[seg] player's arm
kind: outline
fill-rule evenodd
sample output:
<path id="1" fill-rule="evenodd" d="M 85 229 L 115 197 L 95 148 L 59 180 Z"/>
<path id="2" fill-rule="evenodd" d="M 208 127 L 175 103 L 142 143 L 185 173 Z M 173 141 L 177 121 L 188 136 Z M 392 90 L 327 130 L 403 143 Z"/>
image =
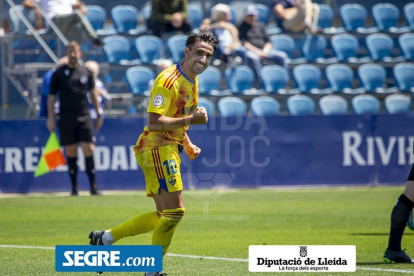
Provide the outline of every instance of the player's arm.
<path id="1" fill-rule="evenodd" d="M 193 160 L 198 157 L 201 152 L 201 149 L 192 143 L 187 133 L 185 133 L 184 141 L 183 142 L 183 146 L 185 151 L 191 160 Z"/>
<path id="2" fill-rule="evenodd" d="M 189 116 L 178 118 L 173 118 L 161 115 L 161 114 L 153 112 L 148 112 L 148 117 L 147 124 L 149 131 L 168 131 L 182 128 L 186 126 L 197 124 L 203 124 L 207 123 L 208 119 L 207 113 L 204 108 L 196 108 L 195 112 Z"/>
<path id="3" fill-rule="evenodd" d="M 90 90 L 91 96 L 92 104 L 96 112 L 97 116 L 97 118 L 95 122 L 95 127 L 96 131 L 99 131 L 103 123 L 103 120 L 102 115 L 100 112 L 98 100 L 98 92 L 96 87 L 94 87 Z"/>
<path id="4" fill-rule="evenodd" d="M 59 89 L 59 83 L 57 71 L 55 71 L 52 75 L 51 81 L 50 84 L 50 89 L 48 97 L 48 105 L 47 103 L 48 116 L 46 124 L 48 129 L 50 132 L 55 131 L 55 118 L 54 107 L 56 100 L 56 96 L 57 92 Z"/>

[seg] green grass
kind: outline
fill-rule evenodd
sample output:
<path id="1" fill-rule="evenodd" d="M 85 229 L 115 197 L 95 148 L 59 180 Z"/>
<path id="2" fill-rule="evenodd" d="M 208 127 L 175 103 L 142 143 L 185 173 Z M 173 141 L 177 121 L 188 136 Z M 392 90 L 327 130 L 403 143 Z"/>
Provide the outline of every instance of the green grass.
<path id="1" fill-rule="evenodd" d="M 170 253 L 248 259 L 248 245 L 357 245 L 357 268 L 397 269 L 414 271 L 414 266 L 407 264 L 390 265 L 381 262 L 388 240 L 390 213 L 403 187 L 378 187 L 376 188 L 356 188 L 285 190 L 232 190 L 212 199 L 212 193 L 208 191 L 194 192 L 185 191 L 186 214 L 177 231 L 169 250 Z M 88 243 L 88 235 L 90 231 L 111 228 L 138 214 L 154 210 L 154 203 L 142 193 L 128 193 L 101 197 L 58 197 L 54 196 L 34 197 L 0 198 L 0 244 L 54 247 L 56 245 L 82 245 Z M 0 248 L 0 275 L 55 275 L 54 250 L 6 248 Z M 193 259 L 167 256 L 164 261 L 164 269 L 169 276 L 206 275 L 293 275 L 285 273 L 248 273 L 248 262 L 232 262 L 220 260 Z M 140 236 L 122 239 L 118 244 L 150 244 L 151 233 Z M 413 232 L 407 228 L 403 241 L 403 245 L 409 255 L 414 256 Z M 395 271 L 370 271 L 358 269 L 353 275 L 398 275 Z M 130 275 L 125 273 L 106 273 L 103 275 Z M 339 275 L 352 273 L 324 273 L 321 275 Z M 63 275 L 79 275 L 83 273 L 64 273 Z"/>

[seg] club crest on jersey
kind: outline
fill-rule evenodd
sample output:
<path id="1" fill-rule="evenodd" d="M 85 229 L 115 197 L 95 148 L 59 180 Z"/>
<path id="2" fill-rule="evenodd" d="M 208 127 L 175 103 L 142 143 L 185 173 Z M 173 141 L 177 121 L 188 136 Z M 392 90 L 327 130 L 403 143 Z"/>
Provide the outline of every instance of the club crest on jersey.
<path id="1" fill-rule="evenodd" d="M 88 81 L 88 77 L 86 75 L 82 75 L 80 78 L 80 82 L 83 84 L 86 84 Z"/>
<path id="2" fill-rule="evenodd" d="M 164 97 L 160 94 L 158 94 L 154 97 L 153 101 L 153 105 L 156 106 L 160 106 L 162 105 L 164 101 Z"/>
<path id="3" fill-rule="evenodd" d="M 169 184 L 173 186 L 176 184 L 176 177 L 174 176 L 172 176 L 168 178 Z"/>

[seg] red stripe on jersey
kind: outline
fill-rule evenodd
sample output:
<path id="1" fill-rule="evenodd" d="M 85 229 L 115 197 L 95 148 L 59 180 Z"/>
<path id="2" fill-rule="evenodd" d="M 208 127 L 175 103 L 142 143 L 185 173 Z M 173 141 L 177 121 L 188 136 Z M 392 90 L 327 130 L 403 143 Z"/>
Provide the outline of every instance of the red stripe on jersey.
<path id="1" fill-rule="evenodd" d="M 155 149 L 151 149 L 151 151 L 154 162 L 155 169 L 156 175 L 158 179 L 161 179 L 160 174 L 158 168 L 158 166 L 156 158 Z"/>
<path id="2" fill-rule="evenodd" d="M 173 73 L 168 77 L 164 83 L 163 87 L 166 88 L 169 84 L 171 80 L 171 79 L 175 77 L 177 73 L 179 73 L 178 69 L 175 69 Z"/>
<path id="3" fill-rule="evenodd" d="M 161 160 L 159 152 L 159 149 L 157 148 L 155 149 L 156 155 L 158 158 L 159 162 L 161 165 L 161 175 L 164 180 L 165 178 L 165 177 L 162 167 Z"/>
<path id="4" fill-rule="evenodd" d="M 172 86 L 173 86 L 175 82 L 181 75 L 180 72 L 174 79 L 173 78 L 169 87 L 166 88 L 169 90 L 170 90 Z"/>

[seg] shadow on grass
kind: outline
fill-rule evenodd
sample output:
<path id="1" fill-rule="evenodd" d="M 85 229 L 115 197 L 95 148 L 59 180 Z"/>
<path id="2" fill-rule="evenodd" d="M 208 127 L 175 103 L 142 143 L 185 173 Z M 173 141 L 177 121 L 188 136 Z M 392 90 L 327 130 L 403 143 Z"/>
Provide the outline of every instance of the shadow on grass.
<path id="1" fill-rule="evenodd" d="M 389 236 L 389 232 L 385 233 L 351 233 L 348 235 L 359 236 Z M 404 236 L 410 235 L 414 235 L 414 233 L 404 233 Z"/>
<path id="2" fill-rule="evenodd" d="M 367 265 L 365 266 L 376 265 L 387 265 L 389 266 L 390 264 L 383 262 L 357 262 L 356 265 L 360 265 L 362 266 Z"/>

